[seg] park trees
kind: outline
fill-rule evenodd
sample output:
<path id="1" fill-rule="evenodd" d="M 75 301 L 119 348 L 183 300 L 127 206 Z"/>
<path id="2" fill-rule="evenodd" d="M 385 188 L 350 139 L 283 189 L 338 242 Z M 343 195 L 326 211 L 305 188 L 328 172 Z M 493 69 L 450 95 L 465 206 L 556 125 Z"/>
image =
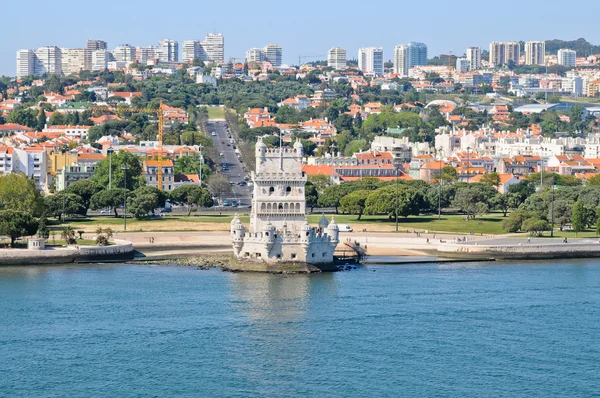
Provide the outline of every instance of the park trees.
<path id="1" fill-rule="evenodd" d="M 357 220 L 360 220 L 364 212 L 365 208 L 365 203 L 367 199 L 372 192 L 367 190 L 360 190 L 349 193 L 340 200 L 340 210 L 344 213 L 354 214 L 358 215 Z"/>
<path id="2" fill-rule="evenodd" d="M 496 195 L 496 190 L 492 187 L 486 184 L 478 183 L 472 184 L 461 184 L 457 189 L 455 197 L 453 201 L 453 205 L 466 215 L 466 219 L 474 219 L 477 215 L 487 213 L 492 204 L 491 201 Z"/>
<path id="3" fill-rule="evenodd" d="M 314 208 L 318 203 L 319 193 L 315 185 L 314 185 L 309 181 L 308 181 L 305 186 L 305 194 L 306 206 L 308 206 L 312 212 Z"/>
<path id="4" fill-rule="evenodd" d="M 77 195 L 63 191 L 53 195 L 47 196 L 44 200 L 45 211 L 47 215 L 58 218 L 61 222 L 64 217 L 68 217 L 74 215 L 85 215 L 86 211 L 83 199 Z"/>
<path id="5" fill-rule="evenodd" d="M 418 215 L 420 211 L 419 203 L 423 202 L 422 194 L 415 188 L 402 184 L 397 187 L 394 185 L 388 185 L 371 192 L 368 197 L 365 203 L 365 214 L 387 214 L 390 220 L 394 218 L 397 208 L 398 216 L 407 217 L 410 215 Z"/>
<path id="6" fill-rule="evenodd" d="M 143 186 L 133 191 L 127 200 L 128 210 L 135 218 L 139 219 L 147 217 L 149 213 L 154 213 L 156 208 L 163 207 L 165 206 L 166 199 L 166 195 L 164 191 L 162 191 L 155 187 Z"/>
<path id="7" fill-rule="evenodd" d="M 93 210 L 110 208 L 114 212 L 115 218 L 119 216 L 116 209 L 124 204 L 125 194 L 125 190 L 121 188 L 122 189 L 108 189 L 100 191 L 92 196 L 90 203 L 90 208 Z"/>
<path id="8" fill-rule="evenodd" d="M 208 190 L 195 185 L 184 185 L 174 190 L 170 193 L 170 197 L 173 202 L 186 205 L 188 210 L 187 215 L 189 217 L 194 206 L 197 207 L 210 207 L 214 204 L 212 198 Z"/>
<path id="9" fill-rule="evenodd" d="M 572 228 L 576 235 L 584 230 L 586 226 L 586 221 L 585 208 L 584 204 L 582 200 L 577 200 L 573 205 L 572 210 L 572 214 L 571 218 Z"/>
<path id="10" fill-rule="evenodd" d="M 29 212 L 14 210 L 2 210 L 0 213 L 0 235 L 7 236 L 11 239 L 11 245 L 14 245 L 15 240 L 21 237 L 26 236 L 34 235 L 38 228 L 38 220 L 33 217 Z"/>
<path id="11" fill-rule="evenodd" d="M 93 195 L 102 190 L 102 186 L 93 180 L 89 179 L 83 179 L 77 181 L 66 188 L 64 192 L 68 194 L 73 194 L 78 196 L 82 199 L 82 203 L 85 210 L 83 215 L 86 215 L 88 210 L 90 206 L 90 202 Z"/>
<path id="12" fill-rule="evenodd" d="M 0 209 L 7 209 L 28 212 L 35 216 L 39 216 L 43 211 L 43 200 L 41 194 L 36 188 L 34 179 L 29 179 L 24 173 L 14 173 L 0 176 Z"/>
<path id="13" fill-rule="evenodd" d="M 126 188 L 129 190 L 134 190 L 141 186 L 145 185 L 145 179 L 142 173 L 142 166 L 139 157 L 136 156 L 126 151 L 122 151 L 112 154 L 112 160 L 105 159 L 99 163 L 94 175 L 93 180 L 101 186 L 105 187 L 109 187 L 109 180 L 111 180 L 111 188 Z M 112 174 L 110 167 L 112 163 Z M 123 167 L 129 168 L 125 171 Z"/>
<path id="14" fill-rule="evenodd" d="M 322 193 L 319 193 L 318 205 L 322 207 L 331 207 L 335 208 L 337 214 L 340 204 L 340 200 L 346 195 L 355 190 L 373 190 L 379 188 L 379 183 L 376 179 L 370 178 L 366 178 L 362 180 L 349 182 L 341 184 L 328 186 Z"/>
<path id="15" fill-rule="evenodd" d="M 207 186 L 209 191 L 213 196 L 218 197 L 221 201 L 223 195 L 227 194 L 231 192 L 231 186 L 227 178 L 223 174 L 219 173 L 214 173 L 216 174 L 211 175 L 208 181 Z"/>

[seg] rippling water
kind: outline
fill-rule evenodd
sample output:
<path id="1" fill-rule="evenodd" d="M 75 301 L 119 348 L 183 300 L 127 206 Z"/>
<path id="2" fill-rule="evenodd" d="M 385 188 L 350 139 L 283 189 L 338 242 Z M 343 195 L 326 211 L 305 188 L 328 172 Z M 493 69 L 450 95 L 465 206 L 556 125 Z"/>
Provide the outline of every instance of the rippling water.
<path id="1" fill-rule="evenodd" d="M 571 261 L 562 263 L 421 265 L 415 266 L 377 266 L 346 273 L 286 277 L 255 274 L 237 274 L 172 267 L 124 266 L 79 266 L 0 269 L 0 396 L 13 397 L 166 397 L 295 397 L 351 397 L 446 396 L 457 397 L 574 396 L 587 397 L 600 394 L 600 261 Z"/>

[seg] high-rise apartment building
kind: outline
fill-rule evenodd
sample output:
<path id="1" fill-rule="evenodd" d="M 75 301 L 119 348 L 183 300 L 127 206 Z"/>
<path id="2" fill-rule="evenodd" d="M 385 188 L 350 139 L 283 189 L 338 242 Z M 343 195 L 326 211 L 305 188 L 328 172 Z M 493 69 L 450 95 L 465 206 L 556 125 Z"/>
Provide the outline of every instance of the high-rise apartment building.
<path id="1" fill-rule="evenodd" d="M 205 40 L 201 44 L 205 51 L 207 55 L 207 59 L 216 62 L 224 62 L 224 38 L 222 34 L 218 33 L 210 33 L 206 35 Z"/>
<path id="2" fill-rule="evenodd" d="M 469 60 L 469 70 L 475 70 L 480 68 L 481 66 L 481 48 L 479 47 L 469 47 L 466 51 L 466 59 Z"/>
<path id="3" fill-rule="evenodd" d="M 90 70 L 92 66 L 87 64 L 87 49 L 81 48 L 61 48 L 61 70 L 64 75 L 77 74 L 83 70 Z"/>
<path id="4" fill-rule="evenodd" d="M 108 50 L 107 42 L 102 40 L 87 40 L 86 47 L 85 58 L 86 56 L 85 63 L 86 63 L 85 70 L 93 70 L 92 59 L 92 55 L 93 51 L 102 50 Z"/>
<path id="5" fill-rule="evenodd" d="M 28 50 L 24 49 L 22 50 L 18 50 L 16 56 L 16 74 L 17 78 L 20 78 L 36 74 L 35 66 L 36 58 L 35 52 L 32 50 Z"/>
<path id="6" fill-rule="evenodd" d="M 576 51 L 568 49 L 560 49 L 557 56 L 558 60 L 558 64 L 567 67 L 575 67 L 576 65 Z"/>
<path id="7" fill-rule="evenodd" d="M 336 47 L 332 48 L 328 51 L 328 66 L 333 68 L 336 70 L 341 70 L 346 69 L 347 65 L 347 54 L 345 48 Z"/>
<path id="8" fill-rule="evenodd" d="M 529 41 L 525 43 L 525 65 L 545 65 L 545 41 Z"/>
<path id="9" fill-rule="evenodd" d="M 245 58 L 247 63 L 259 63 L 264 61 L 265 59 L 263 50 L 259 48 L 253 48 L 247 51 L 246 52 L 246 56 Z"/>
<path id="10" fill-rule="evenodd" d="M 506 65 L 511 61 L 518 65 L 520 58 L 520 42 L 492 42 L 490 44 L 489 59 L 490 65 L 496 67 Z"/>
<path id="11" fill-rule="evenodd" d="M 160 40 L 158 47 L 159 52 L 158 55 L 159 61 L 164 62 L 179 62 L 179 45 L 177 41 L 168 39 Z"/>
<path id="12" fill-rule="evenodd" d="M 456 69 L 458 73 L 464 73 L 469 71 L 470 69 L 471 61 L 469 60 L 465 57 L 466 58 L 457 58 L 456 61 Z"/>
<path id="13" fill-rule="evenodd" d="M 109 50 L 103 49 L 99 49 L 101 50 L 96 50 L 91 52 L 91 71 L 102 71 L 108 68 L 108 63 L 110 60 L 112 55 Z"/>
<path id="14" fill-rule="evenodd" d="M 427 46 L 423 43 L 412 42 L 406 45 L 399 45 L 394 48 L 394 65 L 393 69 L 394 73 L 407 77 L 410 69 L 416 66 L 427 64 Z"/>
<path id="15" fill-rule="evenodd" d="M 136 48 L 128 44 L 124 44 L 116 47 L 113 51 L 113 56 L 117 62 L 125 62 L 130 63 L 136 61 Z"/>
<path id="16" fill-rule="evenodd" d="M 34 74 L 38 75 L 42 75 L 47 73 L 60 74 L 62 73 L 61 64 L 61 53 L 59 48 L 55 46 L 45 46 L 38 48 L 35 52 L 35 70 Z"/>
<path id="17" fill-rule="evenodd" d="M 182 62 L 187 63 L 191 63 L 197 58 L 199 58 L 199 48 L 201 48 L 201 42 L 198 40 L 187 40 L 182 42 Z"/>
<path id="18" fill-rule="evenodd" d="M 265 61 L 271 63 L 275 67 L 280 67 L 282 64 L 282 48 L 278 45 L 272 44 L 268 44 L 263 50 Z"/>
<path id="19" fill-rule="evenodd" d="M 159 51 L 157 47 L 153 46 L 147 46 L 143 47 L 136 47 L 136 61 L 141 64 L 146 64 L 150 61 L 154 60 L 158 58 L 158 53 Z"/>
<path id="20" fill-rule="evenodd" d="M 383 49 L 374 47 L 367 48 L 360 48 L 358 51 L 358 66 L 361 71 L 365 73 L 373 73 L 379 76 L 383 75 L 384 70 Z"/>

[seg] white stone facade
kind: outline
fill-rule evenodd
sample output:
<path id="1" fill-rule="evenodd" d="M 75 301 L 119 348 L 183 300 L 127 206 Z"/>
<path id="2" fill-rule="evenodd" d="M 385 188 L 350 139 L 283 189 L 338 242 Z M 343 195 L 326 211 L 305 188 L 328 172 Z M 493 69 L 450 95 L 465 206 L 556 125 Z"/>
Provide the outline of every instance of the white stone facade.
<path id="1" fill-rule="evenodd" d="M 307 179 L 302 172 L 302 162 L 303 152 L 302 145 L 298 140 L 292 148 L 270 149 L 269 150 L 259 137 L 256 147 L 256 171 L 251 174 L 254 185 L 250 232 L 247 231 L 236 214 L 231 223 L 231 234 L 235 257 L 240 261 L 254 262 L 271 264 L 291 262 L 314 264 L 333 264 L 333 255 L 339 240 L 339 230 L 334 220 L 329 223 L 322 219 L 319 227 L 311 227 L 306 219 L 305 212 L 306 207 L 304 190 Z"/>

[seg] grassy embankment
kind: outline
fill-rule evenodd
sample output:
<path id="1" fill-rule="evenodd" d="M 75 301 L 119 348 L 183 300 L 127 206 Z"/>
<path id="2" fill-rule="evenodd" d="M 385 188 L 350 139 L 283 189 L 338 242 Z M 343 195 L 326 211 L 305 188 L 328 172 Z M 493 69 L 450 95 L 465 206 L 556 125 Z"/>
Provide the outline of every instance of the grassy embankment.
<path id="1" fill-rule="evenodd" d="M 223 107 L 208 107 L 208 115 L 209 119 L 225 119 L 225 108 Z"/>

